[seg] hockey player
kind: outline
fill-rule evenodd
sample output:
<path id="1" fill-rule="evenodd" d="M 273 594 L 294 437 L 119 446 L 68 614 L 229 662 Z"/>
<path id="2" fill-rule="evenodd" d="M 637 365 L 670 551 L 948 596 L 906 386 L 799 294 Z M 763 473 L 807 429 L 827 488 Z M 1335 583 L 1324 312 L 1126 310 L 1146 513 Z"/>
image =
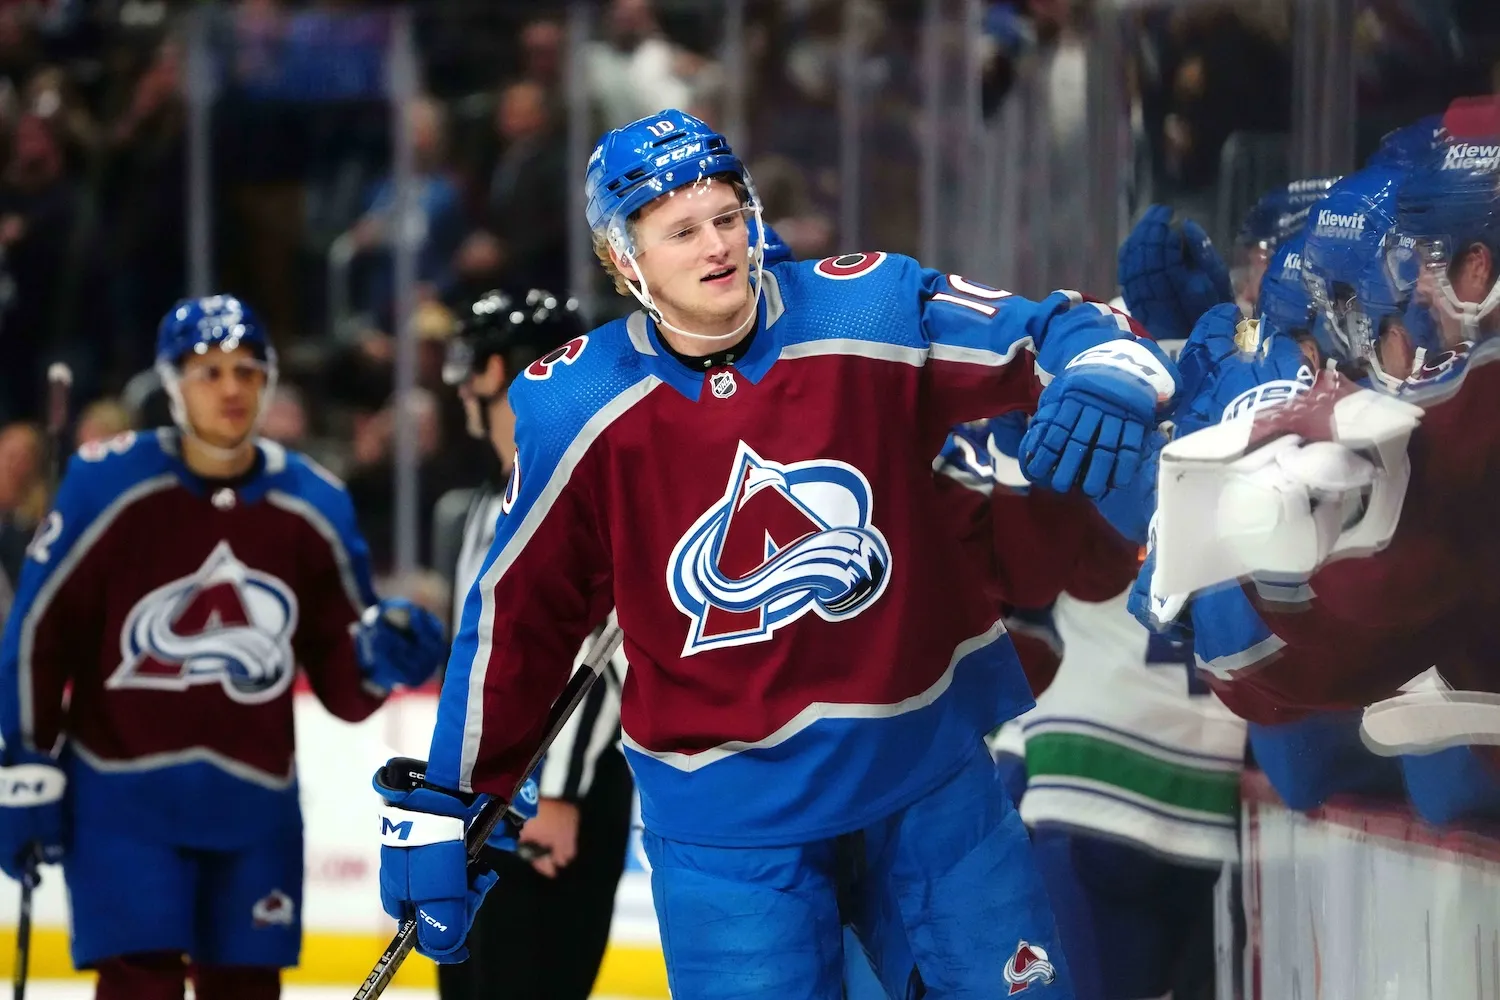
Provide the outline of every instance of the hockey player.
<path id="1" fill-rule="evenodd" d="M 1195 680 L 1190 645 L 1150 633 L 1131 617 L 1124 604 L 1137 567 L 1136 550 L 1095 513 L 1084 507 L 1072 519 L 1081 559 L 1066 550 L 1039 575 L 1054 582 L 1052 615 L 1062 652 L 1060 668 L 1031 711 L 1020 717 L 1025 783 L 1019 809 L 1032 837 L 1080 998 L 1130 1000 L 1167 995 L 1210 996 L 1214 953 L 1205 931 L 1212 926 L 1213 894 L 1222 866 L 1237 860 L 1238 775 L 1244 754 L 1245 726 Z M 989 427 L 956 431 L 952 442 L 969 441 L 945 450 L 944 472 L 976 493 L 1025 513 L 1026 503 L 1051 499 L 1010 474 L 1004 448 L 1019 439 L 1016 414 L 990 420 Z"/>
<path id="2" fill-rule="evenodd" d="M 181 302 L 162 320 L 156 356 L 180 430 L 127 435 L 81 449 L 71 461 L 54 506 L 29 548 L 16 606 L 0 648 L 0 717 L 6 797 L 0 804 L 0 866 L 14 878 L 36 858 L 61 862 L 68 887 L 74 964 L 97 972 L 100 1000 L 180 1000 L 189 973 L 202 1000 L 257 1000 L 279 996 L 279 969 L 298 963 L 304 849 L 292 739 L 293 680 L 300 665 L 326 708 L 351 722 L 370 715 L 394 687 L 420 685 L 436 670 L 446 649 L 440 622 L 406 601 L 375 599 L 353 509 L 340 483 L 307 459 L 255 435 L 276 380 L 276 360 L 265 330 L 248 307 L 228 295 Z"/>
<path id="3" fill-rule="evenodd" d="M 1356 712 L 1360 706 L 1395 694 L 1405 682 L 1435 662 L 1444 676 L 1461 683 L 1495 684 L 1473 675 L 1487 661 L 1483 588 L 1474 587 L 1459 550 L 1487 552 L 1488 527 L 1463 518 L 1458 507 L 1450 515 L 1420 516 L 1412 523 L 1422 542 L 1394 579 L 1379 565 L 1386 557 L 1332 564 L 1314 578 L 1310 592 L 1292 579 L 1246 589 L 1260 607 L 1256 624 L 1256 656 L 1223 661 L 1239 695 L 1253 693 L 1251 712 L 1266 714 L 1333 706 Z M 1425 233 L 1441 233 L 1448 245 L 1468 248 L 1471 266 L 1488 253 L 1473 227 L 1482 216 L 1473 199 L 1446 198 L 1468 169 L 1445 149 L 1401 185 L 1399 239 L 1386 242 L 1397 259 L 1391 273 L 1412 275 L 1411 288 L 1391 290 L 1376 253 L 1394 201 L 1389 171 L 1374 167 L 1340 183 L 1316 209 L 1304 256 L 1308 287 L 1320 303 L 1324 350 L 1369 367 L 1379 388 L 1418 400 L 1449 391 L 1464 371 L 1463 345 L 1482 336 L 1483 308 L 1461 308 L 1441 294 L 1443 282 L 1464 269 L 1430 264 L 1441 256 Z M 1439 820 L 1494 810 L 1496 782 L 1463 753 L 1406 761 L 1414 800 L 1425 816 Z M 1336 465 L 1306 464 L 1295 450 L 1301 443 L 1327 448 L 1325 426 L 1338 395 L 1315 394 L 1284 409 L 1282 426 L 1305 438 L 1258 434 L 1283 450 L 1278 463 L 1251 475 L 1266 504 L 1280 504 L 1310 468 L 1319 476 L 1339 475 Z M 1343 532 L 1389 532 L 1395 507 L 1381 498 L 1408 466 L 1404 454 L 1375 440 L 1384 482 L 1364 480 L 1365 500 L 1341 499 L 1335 489 L 1319 501 L 1329 509 L 1355 512 Z M 1391 350 L 1420 325 L 1420 311 L 1396 317 L 1404 293 L 1441 308 L 1430 329 L 1442 329 L 1442 347 L 1460 349 L 1423 362 L 1411 349 Z M 1473 461 L 1444 467 L 1442 449 L 1419 451 L 1415 441 L 1410 468 L 1429 475 L 1441 468 L 1445 494 L 1464 506 L 1478 501 L 1489 485 L 1471 494 Z M 1456 602 L 1423 625 L 1404 604 L 1390 604 L 1379 593 L 1399 593 L 1431 613 L 1434 594 L 1422 585 L 1447 589 Z M 1236 588 L 1217 588 L 1192 599 L 1195 626 L 1207 607 L 1244 601 L 1248 596 Z M 1309 759 L 1325 767 L 1331 756 L 1291 752 L 1282 763 L 1307 786 Z M 1462 453 L 1473 456 L 1474 433 L 1432 440 L 1435 446 L 1463 443 Z M 1406 265 L 1421 255 L 1432 285 L 1424 290 Z M 1363 757 L 1350 720 L 1344 742 L 1346 759 Z M 1421 431 L 1433 429 L 1432 417 L 1451 419 L 1452 407 L 1440 406 L 1424 415 Z M 1333 607 L 1355 608 L 1353 593 L 1365 598 L 1356 616 L 1330 618 Z M 1480 201 L 1494 197 L 1493 178 L 1471 186 Z M 1483 274 L 1476 274 L 1466 294 L 1480 296 L 1489 287 Z M 1316 543 L 1330 548 L 1340 532 L 1337 524 Z M 1257 752 L 1270 772 L 1277 762 L 1257 741 Z M 1316 550 L 1297 556 L 1316 566 Z M 1462 780 L 1434 780 L 1458 772 Z M 1445 538 L 1456 522 L 1464 526 Z"/>
<path id="4" fill-rule="evenodd" d="M 1311 206 L 1323 197 L 1338 177 L 1300 179 L 1265 193 L 1246 215 L 1234 243 L 1231 273 L 1235 299 L 1245 316 L 1255 316 L 1259 310 L 1258 297 L 1269 265 L 1279 246 L 1302 230 Z"/>
<path id="5" fill-rule="evenodd" d="M 1131 481 L 1141 439 L 1175 389 L 1163 357 L 1131 336 L 1111 312 L 1063 292 L 1036 303 L 881 252 L 765 267 L 747 221 L 760 213 L 753 185 L 725 139 L 691 116 L 667 111 L 605 135 L 588 162 L 588 215 L 601 259 L 645 311 L 586 334 L 530 366 L 510 389 L 520 451 L 511 486 L 515 499 L 464 609 L 421 794 L 385 788 L 387 816 L 428 832 L 428 846 L 384 851 L 382 881 L 408 890 L 393 912 L 418 914 L 419 948 L 443 960 L 460 950 L 477 891 L 468 891 L 460 851 L 469 790 L 508 794 L 538 738 L 546 707 L 564 687 L 574 650 L 612 603 L 617 609 L 630 665 L 623 706 L 625 744 L 638 784 L 670 983 L 676 996 L 839 996 L 841 901 L 880 899 L 905 925 L 922 978 L 933 995 L 991 996 L 997 988 L 1069 996 L 1068 976 L 1020 824 L 998 784 L 982 734 L 1031 703 L 1012 653 L 940 523 L 931 464 L 951 426 L 1011 408 L 1029 408 L 1046 377 L 1027 451 L 1028 474 L 1097 494 Z"/>
<path id="6" fill-rule="evenodd" d="M 438 967 L 441 1000 L 475 1000 L 492 995 L 498 982 L 516 995 L 584 1000 L 590 995 L 608 942 L 616 889 L 626 860 L 633 793 L 628 767 L 619 749 L 619 690 L 626 664 L 619 652 L 549 750 L 537 775 L 540 795 L 537 815 L 520 830 L 520 850 L 533 861 L 512 855 L 496 857 L 497 887 L 477 915 L 470 936 L 469 961 Z M 516 448 L 515 420 L 504 391 L 529 365 L 584 333 L 575 301 L 533 289 L 521 297 L 495 291 L 476 299 L 449 344 L 442 377 L 460 393 L 470 434 L 493 444 L 496 473 L 469 497 L 453 574 L 455 598 L 454 622 L 461 618 L 464 598 L 475 583 L 501 517 Z"/>

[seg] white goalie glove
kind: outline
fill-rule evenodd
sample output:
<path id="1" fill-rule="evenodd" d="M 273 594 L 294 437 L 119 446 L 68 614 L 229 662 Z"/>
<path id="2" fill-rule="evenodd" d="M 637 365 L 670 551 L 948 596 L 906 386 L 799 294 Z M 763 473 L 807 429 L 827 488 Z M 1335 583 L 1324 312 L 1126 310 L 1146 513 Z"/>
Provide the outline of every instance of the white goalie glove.
<path id="1" fill-rule="evenodd" d="M 1211 426 L 1167 444 L 1160 458 L 1153 594 L 1186 594 L 1214 585 L 1251 576 L 1281 581 L 1306 578 L 1333 556 L 1372 553 L 1388 544 L 1398 522 L 1409 475 L 1407 445 L 1422 410 L 1381 393 L 1351 389 L 1335 376 L 1300 398 L 1272 412 Z"/>

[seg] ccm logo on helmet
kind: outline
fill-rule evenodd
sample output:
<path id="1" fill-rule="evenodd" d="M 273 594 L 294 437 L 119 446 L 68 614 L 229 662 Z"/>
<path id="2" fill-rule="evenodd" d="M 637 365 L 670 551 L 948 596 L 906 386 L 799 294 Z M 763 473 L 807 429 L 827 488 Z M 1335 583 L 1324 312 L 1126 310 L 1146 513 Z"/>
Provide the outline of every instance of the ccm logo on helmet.
<path id="1" fill-rule="evenodd" d="M 868 273 L 880 265 L 888 257 L 884 251 L 873 253 L 856 253 L 822 259 L 813 267 L 817 274 L 831 279 L 844 280 L 855 278 Z"/>
<path id="2" fill-rule="evenodd" d="M 524 373 L 526 378 L 539 381 L 549 379 L 555 366 L 559 364 L 571 365 L 582 354 L 588 342 L 588 335 L 582 335 L 553 350 L 527 367 Z"/>

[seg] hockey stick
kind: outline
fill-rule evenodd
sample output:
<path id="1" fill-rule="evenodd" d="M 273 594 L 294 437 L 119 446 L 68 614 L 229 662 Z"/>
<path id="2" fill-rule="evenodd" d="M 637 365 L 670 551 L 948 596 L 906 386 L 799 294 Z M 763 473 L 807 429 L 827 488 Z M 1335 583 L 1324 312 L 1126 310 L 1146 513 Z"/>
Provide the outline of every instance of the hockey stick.
<path id="1" fill-rule="evenodd" d="M 48 386 L 47 429 L 49 449 L 49 492 L 54 499 L 63 468 L 64 436 L 67 427 L 69 395 L 72 383 L 72 372 L 66 364 L 59 362 L 49 366 L 47 374 Z M 41 845 L 32 845 L 24 862 L 21 880 L 20 911 L 17 924 L 16 955 L 13 980 L 15 1000 L 24 1000 L 28 976 L 34 889 L 40 884 Z"/>
<path id="2" fill-rule="evenodd" d="M 526 780 L 532 773 L 619 646 L 623 637 L 618 625 L 612 623 L 606 626 L 590 650 L 581 668 L 575 671 L 568 684 L 549 712 L 545 734 L 509 799 L 492 798 L 480 811 L 466 832 L 466 847 L 469 864 L 477 863 L 486 842 L 510 810 L 509 805 L 521 792 Z M 353 1000 L 377 1000 L 389 986 L 399 968 L 416 945 L 416 923 L 414 917 L 403 920 L 396 934 L 362 985 L 354 995 Z"/>

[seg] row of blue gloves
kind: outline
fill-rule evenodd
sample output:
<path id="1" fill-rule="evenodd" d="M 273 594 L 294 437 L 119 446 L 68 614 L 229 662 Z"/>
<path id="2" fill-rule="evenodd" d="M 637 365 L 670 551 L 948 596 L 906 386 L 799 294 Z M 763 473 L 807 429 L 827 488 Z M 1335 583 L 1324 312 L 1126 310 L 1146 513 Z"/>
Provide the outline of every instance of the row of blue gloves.
<path id="1" fill-rule="evenodd" d="M 19 747 L 6 747 L 0 772 L 0 871 L 19 881 L 39 862 L 55 863 L 62 859 L 68 839 L 67 775 L 50 754 L 27 751 Z M 385 693 L 399 687 L 418 687 L 430 679 L 446 659 L 448 647 L 442 622 L 430 612 L 405 599 L 386 599 L 367 609 L 353 632 L 358 662 L 367 683 Z"/>

